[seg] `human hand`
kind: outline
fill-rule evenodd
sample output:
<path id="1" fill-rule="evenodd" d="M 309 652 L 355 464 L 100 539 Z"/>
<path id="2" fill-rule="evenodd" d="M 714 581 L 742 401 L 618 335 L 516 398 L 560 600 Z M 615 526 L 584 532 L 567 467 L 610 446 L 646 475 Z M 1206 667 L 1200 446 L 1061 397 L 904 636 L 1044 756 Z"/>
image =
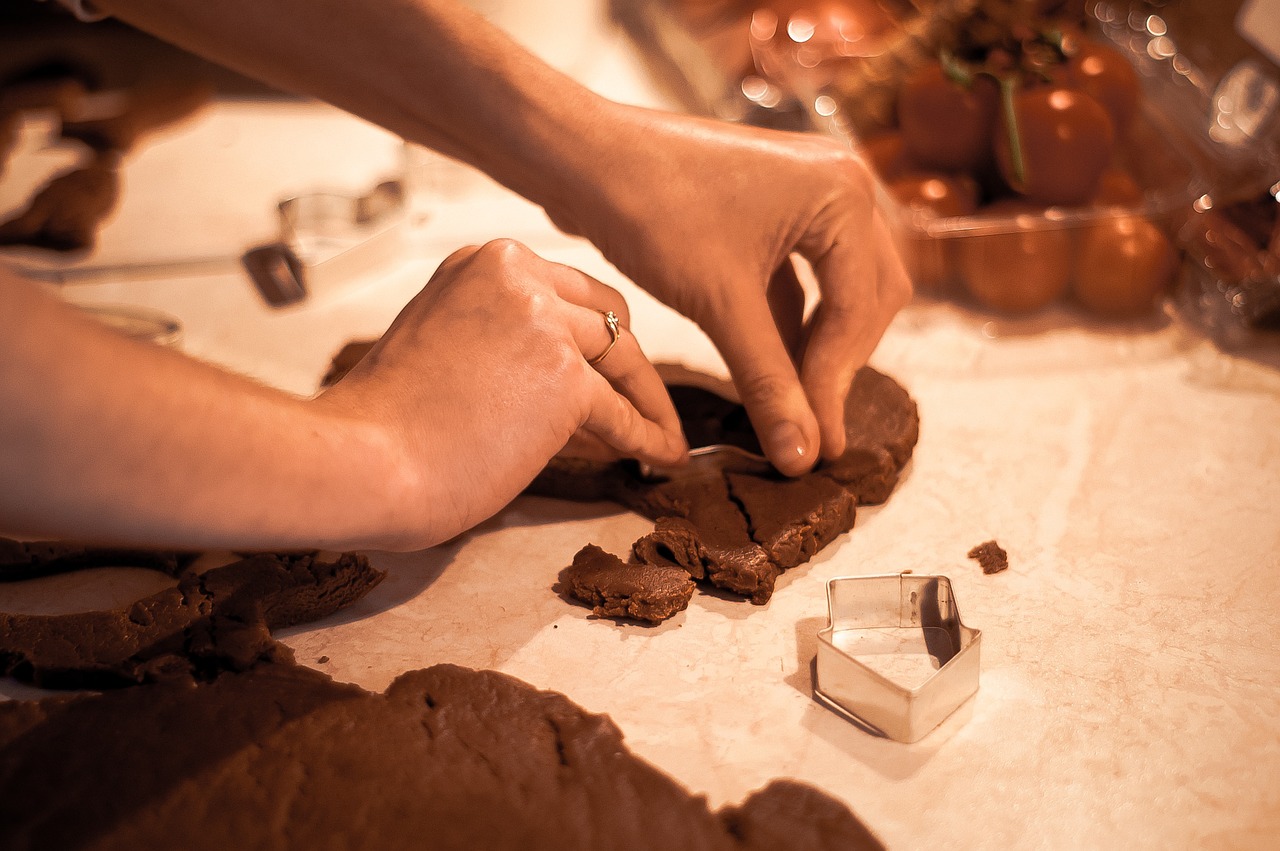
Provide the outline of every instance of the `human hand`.
<path id="1" fill-rule="evenodd" d="M 410 506 L 427 528 L 405 528 L 405 540 L 389 542 L 394 546 L 422 547 L 445 540 L 489 517 L 515 497 L 571 438 L 606 444 L 615 453 L 655 464 L 680 463 L 687 449 L 676 413 L 660 378 L 629 331 L 629 313 L 620 293 L 573 268 L 543 260 L 517 242 L 501 240 L 457 251 L 443 262 L 424 290 L 407 305 L 372 351 L 345 377 L 316 400 L 341 414 L 380 423 L 408 473 L 419 479 L 409 492 L 422 494 L 421 506 Z M 611 338 L 602 311 L 614 311 L 622 328 L 616 344 L 594 367 L 587 362 L 605 352 Z"/>
<path id="2" fill-rule="evenodd" d="M 559 225 L 590 238 L 620 270 L 705 330 L 724 357 L 768 456 L 781 471 L 794 476 L 807 470 L 822 456 L 834 458 L 845 450 L 844 401 L 856 371 L 866 362 L 894 315 L 911 297 L 912 287 L 875 203 L 868 166 L 841 145 L 814 135 L 790 134 L 620 106 L 607 113 L 614 153 L 598 160 L 591 191 L 546 205 Z M 822 297 L 802 328 L 803 295 L 790 262 L 793 251 L 811 262 Z"/>
<path id="3" fill-rule="evenodd" d="M 404 137 L 476 166 L 504 185 L 543 206 L 560 226 L 589 237 L 624 274 L 697 322 L 720 348 L 770 458 L 784 473 L 803 473 L 822 455 L 837 456 L 844 448 L 843 403 L 853 376 L 911 290 L 873 201 L 869 172 L 857 158 L 832 140 L 762 130 L 610 103 L 534 57 L 462 2 L 383 3 L 377 16 L 365 14 L 361 4 L 330 3 L 320 17 L 306 0 L 180 4 L 138 0 L 110 0 L 110 11 L 123 20 L 285 89 L 319 97 Z M 798 366 L 792 361 L 765 289 L 795 251 L 814 265 L 822 297 L 801 334 Z M 318 40 L 326 45 L 325 62 L 315 61 Z"/>

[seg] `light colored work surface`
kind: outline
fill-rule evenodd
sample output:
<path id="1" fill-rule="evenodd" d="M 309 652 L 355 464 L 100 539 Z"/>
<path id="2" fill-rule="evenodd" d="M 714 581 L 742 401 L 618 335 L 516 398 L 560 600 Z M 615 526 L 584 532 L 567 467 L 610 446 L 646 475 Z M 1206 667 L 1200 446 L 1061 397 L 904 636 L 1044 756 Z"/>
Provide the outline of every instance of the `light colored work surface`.
<path id="1" fill-rule="evenodd" d="M 621 553 L 652 524 L 610 506 L 524 498 L 474 531 L 429 552 L 372 556 L 389 578 L 353 608 L 283 635 L 302 662 L 377 691 L 405 671 L 443 662 L 501 670 L 614 718 L 634 750 L 718 806 L 780 777 L 799 777 L 846 801 L 891 848 L 1269 847 L 1280 827 L 1280 372 L 1221 354 L 1176 326 L 1119 333 L 1043 323 L 1037 330 L 995 327 L 952 307 L 920 303 L 900 315 L 873 362 L 905 384 L 921 407 L 921 440 L 903 481 L 886 506 L 861 510 L 856 527 L 809 563 L 786 573 L 767 607 L 699 593 L 686 611 L 653 629 L 598 620 L 551 591 L 558 572 L 586 542 Z M 176 314 L 185 324 L 184 350 L 297 393 L 311 393 L 332 355 L 346 340 L 377 335 L 452 247 L 515 235 L 551 259 L 572 263 L 623 289 L 632 302 L 635 332 L 651 356 L 721 371 L 713 350 L 694 328 L 640 293 L 583 244 L 556 234 L 537 211 L 482 182 L 462 181 L 394 265 L 327 302 L 271 312 L 238 274 L 94 283 L 64 290 L 74 301 L 146 305 Z M 812 701 L 810 667 L 826 617 L 825 582 L 835 576 L 905 571 L 948 574 L 966 623 L 983 630 L 982 682 L 977 696 L 920 743 L 905 745 L 870 736 Z M 1009 551 L 1010 570 L 986 577 L 965 552 L 992 537 Z M 100 580 L 61 578 L 56 588 L 68 608 L 102 589 Z"/>

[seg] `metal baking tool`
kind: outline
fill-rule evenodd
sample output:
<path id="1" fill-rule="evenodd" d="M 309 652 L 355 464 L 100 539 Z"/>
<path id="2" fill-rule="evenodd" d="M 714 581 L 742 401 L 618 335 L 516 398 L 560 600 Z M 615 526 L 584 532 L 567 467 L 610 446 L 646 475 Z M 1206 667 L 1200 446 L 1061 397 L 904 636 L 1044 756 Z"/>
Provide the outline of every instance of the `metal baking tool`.
<path id="1" fill-rule="evenodd" d="M 830 624 L 820 632 L 814 688 L 814 698 L 841 715 L 899 742 L 915 742 L 925 736 L 978 690 L 981 632 L 962 624 L 955 596 L 947 576 L 903 574 L 832 578 L 827 584 Z"/>
<path id="2" fill-rule="evenodd" d="M 283 200 L 278 206 L 280 240 L 250 249 L 242 257 L 242 263 L 262 297 L 275 308 L 349 289 L 366 274 L 399 254 L 403 246 L 402 232 L 406 217 L 405 195 L 401 181 L 383 181 L 366 194 L 310 193 Z"/>
<path id="3" fill-rule="evenodd" d="M 262 298 L 272 307 L 281 307 L 301 301 L 307 296 L 306 273 L 302 262 L 287 243 L 278 242 L 247 250 L 242 257 L 242 263 Z"/>
<path id="4" fill-rule="evenodd" d="M 117 305 L 80 305 L 81 309 L 114 330 L 132 339 L 170 347 L 178 347 L 182 336 L 182 325 L 178 319 L 163 312 L 141 307 Z"/>
<path id="5" fill-rule="evenodd" d="M 686 464 L 677 466 L 638 464 L 640 478 L 651 481 L 692 478 L 720 472 L 734 472 L 761 475 L 772 473 L 775 469 L 765 457 L 734 445 L 726 444 L 715 444 L 692 448 L 689 453 L 690 461 Z"/>

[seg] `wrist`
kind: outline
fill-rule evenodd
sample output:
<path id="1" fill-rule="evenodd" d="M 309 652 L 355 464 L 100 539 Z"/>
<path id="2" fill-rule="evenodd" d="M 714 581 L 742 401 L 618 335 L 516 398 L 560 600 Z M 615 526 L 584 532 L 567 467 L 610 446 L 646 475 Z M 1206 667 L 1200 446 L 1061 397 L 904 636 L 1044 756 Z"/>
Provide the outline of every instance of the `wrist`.
<path id="1" fill-rule="evenodd" d="M 316 514 L 329 517 L 335 540 L 329 545 L 339 549 L 368 548 L 394 550 L 420 549 L 445 536 L 433 528 L 431 500 L 426 496 L 427 484 L 423 465 L 415 460 L 384 418 L 363 416 L 326 394 L 306 403 L 319 444 L 318 454 L 329 468 L 324 477 L 336 491 L 321 496 L 319 500 L 327 509 Z"/>
<path id="2" fill-rule="evenodd" d="M 489 157 L 478 164 L 496 180 L 541 207 L 557 226 L 579 235 L 604 211 L 610 211 L 621 198 L 621 180 L 614 170 L 635 146 L 628 138 L 627 108 L 608 100 L 551 69 L 545 67 L 546 79 L 538 81 L 527 77 L 518 101 L 510 107 L 511 121 Z"/>
<path id="3" fill-rule="evenodd" d="M 615 230 L 643 225 L 653 211 L 633 210 L 634 202 L 641 193 L 637 188 L 656 174 L 660 166 L 648 147 L 652 141 L 643 119 L 646 110 L 617 103 L 588 92 L 590 99 L 573 110 L 563 123 L 548 134 L 549 141 L 542 151 L 544 162 L 529 174 L 539 182 L 523 195 L 543 207 L 556 226 L 573 234 L 588 237 L 604 251 L 607 240 L 599 231 L 603 225 Z"/>

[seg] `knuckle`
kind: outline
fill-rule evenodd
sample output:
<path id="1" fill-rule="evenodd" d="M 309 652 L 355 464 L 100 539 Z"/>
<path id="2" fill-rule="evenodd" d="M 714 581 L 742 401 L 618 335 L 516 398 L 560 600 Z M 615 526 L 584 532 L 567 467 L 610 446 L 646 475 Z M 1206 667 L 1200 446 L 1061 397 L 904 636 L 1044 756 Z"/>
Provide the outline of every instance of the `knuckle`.
<path id="1" fill-rule="evenodd" d="M 850 157 L 842 170 L 843 181 L 849 192 L 861 201 L 870 204 L 874 194 L 874 179 L 869 169 L 865 163 L 858 159 Z"/>
<path id="2" fill-rule="evenodd" d="M 524 256 L 533 254 L 528 248 L 518 241 L 510 238 L 497 238 L 486 243 L 478 250 L 487 258 L 492 258 L 495 262 L 506 263 L 519 262 Z"/>
<path id="3" fill-rule="evenodd" d="M 431 282 L 440 285 L 444 285 L 460 276 L 465 276 L 470 272 L 479 246 L 468 245 L 457 249 L 440 262 L 431 277 Z"/>
<path id="4" fill-rule="evenodd" d="M 473 243 L 454 250 L 440 265 L 452 265 L 470 260 L 481 248 Z"/>
<path id="5" fill-rule="evenodd" d="M 616 424 L 616 433 L 620 449 L 631 452 L 643 449 L 645 445 L 645 438 L 646 434 L 643 423 L 628 404 L 620 396 L 615 396 L 610 400 L 610 404 L 613 409 L 612 415 Z"/>
<path id="6" fill-rule="evenodd" d="M 547 361 L 546 367 L 550 373 L 570 383 L 576 383 L 581 380 L 584 370 L 585 362 L 572 344 L 562 338 L 554 339 L 549 336 L 544 342 L 544 350 Z"/>
<path id="7" fill-rule="evenodd" d="M 629 327 L 631 317 L 628 303 L 620 291 L 606 284 L 602 284 L 604 291 L 606 307 L 611 310 L 616 314 L 623 325 Z"/>
<path id="8" fill-rule="evenodd" d="M 532 332 L 544 336 L 549 336 L 554 328 L 553 315 L 553 295 L 518 278 L 506 278 L 503 297 L 508 302 L 503 308 L 511 313 Z"/>
<path id="9" fill-rule="evenodd" d="M 838 296 L 834 295 L 824 299 L 823 304 L 824 321 L 841 328 L 854 323 L 863 311 L 862 306 L 850 297 L 842 295 Z"/>
<path id="10" fill-rule="evenodd" d="M 490 295 L 503 310 L 514 314 L 524 321 L 541 321 L 554 314 L 558 299 L 545 271 L 538 264 L 542 262 L 531 250 L 515 240 L 503 239 L 488 242 L 477 251 L 478 260 L 486 264 L 483 274 L 489 287 L 494 291 Z"/>
<path id="11" fill-rule="evenodd" d="M 749 399 L 755 401 L 762 402 L 788 398 L 795 389 L 796 381 L 775 372 L 758 372 L 743 378 L 739 381 L 739 391 L 745 400 Z"/>
<path id="12" fill-rule="evenodd" d="M 843 194 L 859 203 L 869 206 L 874 198 L 875 186 L 875 179 L 871 170 L 865 160 L 850 151 L 843 150 L 838 153 L 835 161 L 829 169 L 835 184 Z"/>
<path id="13" fill-rule="evenodd" d="M 508 238 L 499 238 L 487 242 L 475 250 L 474 255 L 476 262 L 480 264 L 494 277 L 511 278 L 530 277 L 529 272 L 540 258 L 521 242 Z"/>

